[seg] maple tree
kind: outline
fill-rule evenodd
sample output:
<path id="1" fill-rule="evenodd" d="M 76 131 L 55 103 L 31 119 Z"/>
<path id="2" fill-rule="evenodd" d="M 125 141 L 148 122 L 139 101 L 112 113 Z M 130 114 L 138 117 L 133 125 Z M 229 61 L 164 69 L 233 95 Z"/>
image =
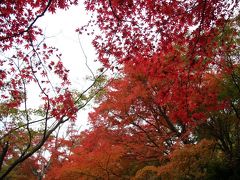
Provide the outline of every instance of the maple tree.
<path id="1" fill-rule="evenodd" d="M 75 144 L 69 140 L 58 142 L 71 153 L 63 154 L 55 145 L 52 151 L 52 165 L 46 179 L 62 179 L 66 178 L 79 179 L 128 179 L 132 177 L 140 178 L 163 176 L 170 173 L 175 178 L 201 178 L 207 174 L 201 166 L 209 165 L 205 158 L 210 156 L 210 151 L 206 151 L 212 144 L 200 138 L 214 139 L 215 144 L 218 148 L 213 152 L 225 154 L 220 158 L 228 160 L 227 168 L 236 168 L 239 164 L 239 81 L 239 1 L 211 0 L 178 1 L 172 0 L 155 1 L 129 0 L 93 0 L 84 2 L 86 9 L 96 15 L 88 25 L 75 30 L 80 33 L 90 33 L 95 36 L 93 44 L 98 54 L 98 59 L 106 68 L 117 69 L 117 76 L 110 79 L 106 87 L 96 99 L 99 104 L 89 116 L 92 129 L 75 137 L 79 141 Z M 18 164 L 29 158 L 45 144 L 50 145 L 52 133 L 66 121 L 75 120 L 77 111 L 83 107 L 93 96 L 85 99 L 84 94 L 73 92 L 69 89 L 68 71 L 61 62 L 61 55 L 56 49 L 45 44 L 43 33 L 34 23 L 47 12 L 54 13 L 57 8 L 66 9 L 71 5 L 76 5 L 77 1 L 54 0 L 29 2 L 25 1 L 19 1 L 12 3 L 1 1 L 2 14 L 1 18 L 2 30 L 0 34 L 0 45 L 4 56 L 1 60 L 0 82 L 1 86 L 1 137 L 0 162 L 1 178 L 5 177 Z M 42 102 L 40 108 L 29 109 L 28 88 L 33 84 L 39 88 L 39 98 Z M 173 168 L 176 164 L 187 169 L 191 167 L 190 160 L 195 163 L 190 172 L 182 172 Z M 87 90 L 96 85 L 93 94 L 98 93 L 98 87 L 103 82 L 100 78 L 100 82 L 96 80 Z M 59 78 L 59 83 L 51 84 L 50 74 Z M 93 24 L 99 28 L 100 34 L 92 29 Z M 40 129 L 34 129 L 34 123 L 42 125 Z M 209 137 L 203 134 L 204 130 L 208 132 Z M 184 162 L 187 157 L 189 162 Z M 36 158 L 33 163 L 37 162 Z"/>
<path id="2" fill-rule="evenodd" d="M 105 66 L 118 69 L 119 75 L 111 80 L 102 96 L 97 100 L 101 103 L 90 115 L 90 121 L 93 127 L 92 134 L 101 126 L 122 136 L 122 133 L 128 136 L 122 145 L 128 148 L 125 155 L 130 153 L 139 162 L 145 162 L 145 171 L 155 163 L 159 166 L 170 161 L 169 157 L 175 149 L 186 146 L 186 152 L 191 151 L 191 144 L 198 143 L 197 147 L 202 145 L 198 141 L 198 134 L 194 131 L 202 125 L 217 122 L 219 114 L 227 112 L 232 103 L 234 105 L 231 110 L 234 117 L 233 126 L 237 128 L 233 130 L 231 125 L 229 130 L 230 134 L 238 132 L 239 127 L 234 125 L 238 122 L 238 99 L 228 96 L 221 98 L 221 94 L 225 91 L 220 84 L 233 88 L 236 96 L 238 89 L 238 77 L 235 72 L 237 71 L 239 62 L 239 39 L 238 35 L 239 17 L 237 13 L 239 6 L 239 1 L 183 1 L 113 1 L 85 1 L 87 9 L 97 13 L 97 19 L 90 22 L 99 26 L 102 34 L 96 37 L 93 43 L 97 50 L 100 60 Z M 218 147 L 223 147 L 225 140 L 218 136 L 219 130 L 217 126 L 213 130 L 216 136 L 210 136 L 216 140 Z M 201 157 L 192 171 L 195 177 L 205 175 L 196 173 L 205 157 Z M 93 160 L 90 164 L 78 161 L 75 170 L 92 167 Z M 230 161 L 227 149 L 222 148 L 218 151 L 226 155 L 225 157 Z M 103 157 L 96 152 L 93 156 L 97 159 Z M 232 167 L 236 168 L 239 162 L 231 162 Z M 119 62 L 116 67 L 110 65 L 115 61 Z M 227 85 L 225 77 L 232 77 Z M 230 117 L 223 115 L 224 121 L 228 121 Z M 234 147 L 238 140 L 234 138 L 234 143 L 229 146 Z M 191 159 L 191 152 L 183 157 Z M 226 133 L 224 138 L 232 137 Z M 191 168 L 189 164 L 185 164 L 186 168 Z M 144 166 L 135 168 L 144 170 Z M 84 26 L 79 32 L 83 34 Z M 74 178 L 81 177 L 75 173 Z M 210 119 L 215 114 L 215 120 Z M 178 173 L 177 178 L 183 175 Z M 204 152 L 206 146 L 202 146 Z"/>
<path id="3" fill-rule="evenodd" d="M 225 73 L 225 67 L 221 73 L 217 73 L 210 68 L 194 69 L 195 73 L 192 78 L 186 78 L 189 70 L 184 68 L 184 61 L 175 59 L 175 61 L 170 61 L 168 56 L 156 65 L 152 66 L 152 62 L 159 61 L 159 56 L 156 57 L 148 61 L 142 61 L 138 64 L 126 63 L 122 71 L 122 74 L 110 81 L 103 94 L 96 100 L 101 103 L 90 115 L 90 121 L 93 127 L 92 131 L 88 134 L 76 149 L 72 150 L 73 154 L 68 162 L 61 167 L 61 172 L 49 177 L 58 177 L 55 179 L 74 178 L 72 179 L 95 178 L 106 179 L 105 169 L 111 175 L 109 179 L 121 179 L 133 177 L 137 179 L 155 177 L 190 177 L 199 178 L 208 176 L 206 169 L 200 169 L 204 166 L 211 165 L 209 161 L 212 157 L 212 143 L 205 141 L 192 146 L 197 141 L 194 134 L 195 128 L 207 123 L 215 123 L 208 120 L 209 114 L 220 114 L 223 109 L 227 111 L 229 98 L 225 93 L 229 94 L 229 89 L 232 85 L 233 90 L 238 91 L 233 83 L 230 87 L 224 83 L 230 83 L 220 76 L 230 76 Z M 181 97 L 185 98 L 185 83 L 190 83 L 189 87 L 193 89 L 188 94 L 188 109 L 184 106 L 187 101 L 181 101 Z M 117 159 L 109 159 L 109 169 L 104 168 L 106 157 L 109 153 L 114 153 Z M 135 162 L 139 166 L 120 166 L 118 161 L 122 162 L 124 160 L 126 163 Z M 111 148 L 115 147 L 116 143 L 122 149 L 121 153 L 116 149 L 112 152 Z M 112 172 L 112 168 L 120 168 L 124 168 L 116 174 Z M 223 132 L 216 128 L 209 133 L 221 133 Z M 181 76 L 175 75 L 173 69 L 177 72 L 181 72 Z M 179 170 L 174 167 L 171 163 L 179 165 Z M 170 162 L 165 165 L 160 167 L 168 161 L 170 155 Z M 124 173 L 130 168 L 133 172 Z M 237 65 L 235 71 L 230 71 L 236 75 Z M 103 132 L 98 129 L 106 128 Z M 179 150 L 183 145 L 184 151 Z M 183 165 L 186 172 L 181 170 Z M 219 95 L 226 97 L 219 99 Z M 192 161 L 194 161 L 194 169 L 192 166 Z M 164 172 L 159 176 L 160 170 Z M 195 160 L 195 156 L 201 156 Z M 178 77 L 175 82 L 173 78 Z M 185 54 L 178 54 L 181 57 Z M 185 162 L 184 159 L 190 160 Z M 60 171 L 56 170 L 51 173 Z M 103 134 L 107 131 L 107 135 Z M 221 141 L 216 144 L 221 144 Z M 229 123 L 230 116 L 227 123 Z M 234 123 L 238 121 L 233 120 Z M 82 135 L 78 138 L 81 139 Z"/>
<path id="4" fill-rule="evenodd" d="M 137 137 L 128 135 L 124 132 L 118 129 L 113 130 L 109 130 L 107 127 L 102 126 L 96 128 L 93 130 L 84 131 L 74 138 L 78 139 L 78 143 L 74 145 L 74 148 L 72 148 L 71 154 L 65 162 L 58 165 L 54 164 L 46 176 L 46 179 L 113 179 L 129 179 L 135 174 L 137 170 L 145 165 L 147 161 L 143 161 L 137 157 L 134 153 L 136 146 L 142 150 L 140 151 L 144 151 L 144 146 L 141 147 L 140 143 L 135 141 Z"/>
<path id="5" fill-rule="evenodd" d="M 121 161 L 122 155 L 125 150 L 121 145 L 116 144 L 116 136 L 112 132 L 108 131 L 103 127 L 101 127 L 92 132 L 83 132 L 78 136 L 79 142 L 77 146 L 72 150 L 72 154 L 67 162 L 61 165 L 61 167 L 55 165 L 51 171 L 47 175 L 47 179 L 66 179 L 64 178 L 73 179 L 77 178 L 82 179 L 97 178 L 104 179 L 104 177 L 113 178 L 119 178 L 118 175 L 121 170 Z"/>
<path id="6" fill-rule="evenodd" d="M 37 159 L 37 153 L 41 148 L 47 151 L 51 150 L 54 134 L 65 122 L 70 121 L 74 122 L 77 116 L 77 112 L 85 106 L 92 98 L 94 94 L 93 90 L 87 98 L 87 93 L 95 84 L 98 78 L 95 78 L 93 84 L 88 87 L 84 92 L 79 92 L 71 90 L 71 83 L 68 76 L 69 70 L 65 68 L 61 59 L 61 54 L 56 47 L 48 46 L 45 42 L 46 38 L 41 28 L 37 26 L 37 21 L 47 13 L 55 13 L 57 9 L 67 9 L 73 5 L 78 5 L 78 0 L 59 0 L 15 1 L 1 0 L 0 3 L 1 14 L 0 19 L 1 26 L 0 37 L 0 46 L 1 50 L 0 63 L 1 67 L 0 72 L 0 94 L 1 98 L 0 105 L 0 179 L 5 178 L 11 171 L 15 171 L 14 168 L 26 160 L 29 162 L 33 161 L 35 167 L 39 167 L 40 159 L 45 159 L 44 155 L 40 155 Z"/>

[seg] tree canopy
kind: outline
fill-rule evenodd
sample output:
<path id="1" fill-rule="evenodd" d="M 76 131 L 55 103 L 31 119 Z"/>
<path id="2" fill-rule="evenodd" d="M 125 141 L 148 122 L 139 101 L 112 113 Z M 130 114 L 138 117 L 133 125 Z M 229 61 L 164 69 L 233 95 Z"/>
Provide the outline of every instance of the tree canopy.
<path id="1" fill-rule="evenodd" d="M 111 69 L 115 77 L 103 76 L 104 70 L 100 74 L 85 92 L 71 91 L 68 73 L 61 60 L 61 54 L 56 48 L 48 46 L 44 41 L 44 35 L 41 29 L 34 24 L 47 12 L 55 13 L 56 9 L 67 9 L 72 5 L 77 5 L 78 1 L 49 0 L 47 1 L 17 1 L 13 3 L 5 1 L 0 2 L 2 16 L 0 17 L 2 28 L 0 35 L 0 45 L 4 56 L 0 60 L 1 66 L 0 77 L 1 92 L 0 159 L 0 178 L 6 177 L 19 179 L 23 178 L 70 179 L 217 179 L 239 179 L 240 151 L 240 111 L 239 96 L 240 92 L 239 49 L 239 17 L 240 1 L 202 0 L 185 1 L 165 0 L 161 1 L 151 0 L 93 0 L 84 2 L 86 10 L 94 14 L 88 24 L 75 30 L 80 34 L 90 34 L 95 37 L 92 43 L 96 50 L 99 62 L 103 64 L 103 69 Z M 90 128 L 83 132 L 76 131 L 70 125 L 68 138 L 54 137 L 53 132 L 66 121 L 74 122 L 77 117 L 76 113 L 94 98 L 96 105 L 89 115 Z M 39 90 L 40 107 L 32 108 L 29 104 L 29 86 L 33 83 Z M 51 76 L 56 76 L 59 80 L 56 86 L 51 83 Z M 43 155 L 45 151 L 51 152 L 50 159 Z M 39 129 L 33 128 L 35 123 L 41 125 Z M 98 27 L 98 31 L 94 31 L 93 26 Z"/>

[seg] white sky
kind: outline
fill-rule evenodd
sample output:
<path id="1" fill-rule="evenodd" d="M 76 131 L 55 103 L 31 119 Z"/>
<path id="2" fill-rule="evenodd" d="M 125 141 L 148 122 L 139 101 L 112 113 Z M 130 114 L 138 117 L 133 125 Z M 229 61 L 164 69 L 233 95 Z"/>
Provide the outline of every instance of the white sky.
<path id="1" fill-rule="evenodd" d="M 86 76 L 90 76 L 91 74 L 85 63 L 86 63 L 86 60 L 80 46 L 79 42 L 78 35 L 75 31 L 79 26 L 86 25 L 91 15 L 87 15 L 83 5 L 79 4 L 78 6 L 73 6 L 66 11 L 59 10 L 54 14 L 47 13 L 46 15 L 39 19 L 38 24 L 43 30 L 46 37 L 51 37 L 46 40 L 47 44 L 52 46 L 57 47 L 62 54 L 62 60 L 65 67 L 70 70 L 70 79 L 72 84 L 72 88 L 79 90 L 83 90 L 87 88 L 91 82 L 85 80 Z M 91 43 L 93 37 L 81 35 L 80 38 L 81 43 L 88 60 L 88 66 L 92 69 L 94 73 L 101 65 L 93 60 L 97 58 L 96 57 L 95 51 Z M 79 112 L 78 117 L 78 126 L 83 127 L 80 129 L 86 128 L 87 122 L 88 113 L 91 108 L 85 108 Z"/>

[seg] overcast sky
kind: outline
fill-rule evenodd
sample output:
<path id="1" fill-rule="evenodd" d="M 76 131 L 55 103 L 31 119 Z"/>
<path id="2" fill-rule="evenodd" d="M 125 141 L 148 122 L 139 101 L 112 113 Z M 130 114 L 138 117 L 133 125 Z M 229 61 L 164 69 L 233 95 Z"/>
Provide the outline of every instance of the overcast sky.
<path id="1" fill-rule="evenodd" d="M 72 83 L 72 88 L 79 90 L 84 90 L 89 86 L 90 82 L 86 81 L 86 76 L 91 75 L 85 63 L 86 59 L 82 51 L 79 42 L 79 38 L 83 48 L 88 60 L 88 64 L 94 72 L 100 67 L 99 63 L 93 61 L 96 59 L 95 51 L 91 43 L 92 37 L 90 36 L 83 36 L 83 35 L 78 38 L 78 34 L 74 31 L 81 26 L 87 24 L 88 21 L 91 15 L 87 15 L 86 11 L 84 9 L 83 5 L 79 4 L 81 5 L 71 7 L 67 11 L 59 10 L 54 14 L 48 13 L 38 21 L 38 25 L 42 28 L 46 37 L 51 37 L 46 40 L 47 44 L 52 46 L 57 47 L 62 54 L 62 61 L 66 68 L 70 70 L 70 79 Z M 82 128 L 86 128 L 87 118 L 89 108 L 80 111 L 78 117 L 79 126 L 82 126 Z"/>

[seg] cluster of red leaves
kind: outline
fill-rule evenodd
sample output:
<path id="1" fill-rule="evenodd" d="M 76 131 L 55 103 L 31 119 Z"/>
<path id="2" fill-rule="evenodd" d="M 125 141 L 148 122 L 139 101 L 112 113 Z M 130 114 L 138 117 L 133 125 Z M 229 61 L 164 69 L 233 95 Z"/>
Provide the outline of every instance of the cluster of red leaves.
<path id="1" fill-rule="evenodd" d="M 72 120 L 76 120 L 76 114 L 78 110 L 74 103 L 74 100 L 70 92 L 67 91 L 63 94 L 62 94 L 55 98 L 50 99 L 50 103 L 52 107 L 53 107 L 51 111 L 51 115 L 55 117 L 58 121 L 59 120 L 65 116 Z M 48 108 L 47 105 L 46 108 Z"/>
<path id="2" fill-rule="evenodd" d="M 42 31 L 35 24 L 38 18 L 42 17 L 47 11 L 54 13 L 58 9 L 67 9 L 71 5 L 77 5 L 79 1 L 75 0 L 46 0 L 26 1 L 22 0 L 16 1 L 10 1 L 4 0 L 0 2 L 1 12 L 1 16 L 0 20 L 1 26 L 0 43 L 0 47 L 4 50 L 11 48 L 14 43 L 21 44 L 26 43 L 24 42 L 30 38 L 35 40 L 37 35 L 42 35 Z"/>
<path id="3" fill-rule="evenodd" d="M 66 9 L 71 5 L 76 5 L 78 4 L 77 0 L 68 1 L 64 0 L 28 1 L 4 1 L 6 0 L 0 2 L 1 14 L 0 21 L 1 25 L 0 42 L 0 46 L 3 52 L 4 56 L 2 56 L 0 60 L 1 66 L 1 79 L 0 83 L 1 87 L 1 96 L 7 101 L 14 99 L 10 91 L 21 93 L 25 91 L 23 87 L 32 82 L 37 83 L 42 92 L 43 93 L 47 93 L 50 88 L 48 75 L 51 71 L 59 77 L 62 82 L 60 86 L 63 89 L 70 84 L 68 77 L 68 70 L 66 70 L 62 64 L 60 57 L 57 53 L 57 49 L 53 47 L 49 47 L 44 43 L 37 41 L 44 40 L 44 36 L 41 29 L 35 25 L 38 19 L 48 12 L 54 13 L 58 9 Z M 19 105 L 19 101 L 18 103 L 12 103 L 12 107 Z"/>
<path id="4" fill-rule="evenodd" d="M 79 141 L 78 146 L 72 150 L 72 154 L 69 158 L 69 160 L 59 166 L 54 166 L 47 175 L 47 179 L 74 179 L 79 178 L 83 179 L 94 178 L 103 178 L 107 177 L 112 178 L 112 172 L 117 174 L 124 169 L 122 163 L 121 158 L 125 158 L 123 156 L 125 149 L 121 144 L 117 143 L 118 141 L 124 142 L 124 139 L 119 139 L 114 131 L 108 131 L 105 127 L 100 127 L 93 132 L 83 132 L 77 137 Z"/>
<path id="5" fill-rule="evenodd" d="M 167 52 L 167 47 L 173 43 L 177 43 L 183 39 L 189 43 L 189 47 L 191 47 L 192 51 L 188 51 L 193 58 L 197 50 L 203 49 L 200 47 L 207 46 L 204 38 L 210 36 L 215 33 L 211 31 L 216 27 L 220 28 L 224 26 L 226 20 L 234 16 L 234 12 L 238 11 L 239 1 L 230 2 L 222 0 L 216 0 L 172 1 L 160 1 L 150 0 L 146 1 L 140 0 L 111 0 L 107 1 L 103 0 L 95 0 L 93 1 L 85 1 L 87 10 L 97 13 L 97 19 L 89 24 L 94 24 L 99 27 L 102 32 L 103 33 L 94 39 L 93 44 L 97 50 L 99 56 L 99 60 L 105 64 L 109 63 L 110 58 L 119 62 L 122 62 L 128 60 L 137 55 L 150 56 L 155 52 L 163 51 Z"/>
<path id="6" fill-rule="evenodd" d="M 178 134 L 189 126 L 192 128 L 206 120 L 204 113 L 208 111 L 216 111 L 222 108 L 225 102 L 218 102 L 219 88 L 215 85 L 214 87 L 210 86 L 211 82 L 218 75 L 209 67 L 216 63 L 206 59 L 208 57 L 203 57 L 194 64 L 190 65 L 189 60 L 186 55 L 187 53 L 178 49 L 168 48 L 168 53 L 157 53 L 149 59 L 139 56 L 125 63 L 122 71 L 123 77 L 111 80 L 108 86 L 105 94 L 100 105 L 90 116 L 91 123 L 95 126 L 104 125 L 110 127 L 126 128 L 133 129 L 130 125 L 146 127 L 146 129 L 151 127 L 156 130 L 156 136 L 164 137 L 164 133 L 167 137 L 170 135 L 163 132 L 165 131 Z M 182 127 L 182 130 L 178 130 L 173 127 L 177 124 Z M 211 55 L 210 59 L 216 58 Z"/>

